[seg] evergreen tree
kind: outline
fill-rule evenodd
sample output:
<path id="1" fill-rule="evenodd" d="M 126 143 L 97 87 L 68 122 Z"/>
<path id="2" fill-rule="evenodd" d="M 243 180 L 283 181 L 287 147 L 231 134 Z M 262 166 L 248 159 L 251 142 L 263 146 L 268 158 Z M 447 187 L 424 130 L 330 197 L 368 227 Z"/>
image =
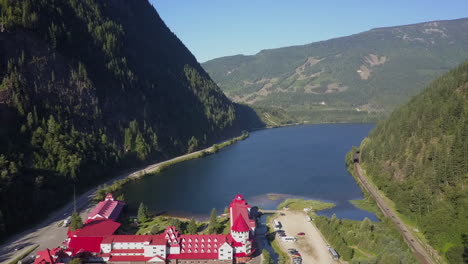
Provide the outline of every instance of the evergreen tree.
<path id="1" fill-rule="evenodd" d="M 190 234 L 196 234 L 198 230 L 198 227 L 196 221 L 192 218 L 189 222 L 187 228 L 187 233 Z"/>
<path id="2" fill-rule="evenodd" d="M 137 214 L 138 220 L 141 224 L 142 223 L 148 220 L 149 216 L 149 214 L 148 210 L 146 206 L 143 202 L 141 202 L 138 211 L 138 216 Z"/>
<path id="3" fill-rule="evenodd" d="M 217 229 L 218 225 L 217 220 L 217 213 L 215 208 L 213 208 L 211 212 L 210 219 L 208 227 L 208 232 L 209 234 L 213 234 L 217 233 Z"/>
<path id="4" fill-rule="evenodd" d="M 83 227 L 83 223 L 80 215 L 75 211 L 73 213 L 71 217 L 70 230 L 73 231 L 74 231 Z"/>

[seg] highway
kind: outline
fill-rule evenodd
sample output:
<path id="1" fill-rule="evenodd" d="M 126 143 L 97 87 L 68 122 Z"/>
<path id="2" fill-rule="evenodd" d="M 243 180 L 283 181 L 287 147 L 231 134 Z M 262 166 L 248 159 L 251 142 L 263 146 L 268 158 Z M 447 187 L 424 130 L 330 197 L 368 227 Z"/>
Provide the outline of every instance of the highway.
<path id="1" fill-rule="evenodd" d="M 359 163 L 355 161 L 354 166 L 354 170 L 362 186 L 366 189 L 368 193 L 372 195 L 383 214 L 389 218 L 396 225 L 397 229 L 402 235 L 405 240 L 413 252 L 413 253 L 418 261 L 423 264 L 435 264 L 434 260 L 430 256 L 426 248 L 430 247 L 427 245 L 423 246 L 422 242 L 413 235 L 409 229 L 393 211 L 387 204 L 383 198 L 375 188 L 372 184 L 370 184 L 364 175 L 364 173 Z M 435 250 L 433 248 L 430 252 L 435 255 Z"/>
<path id="2" fill-rule="evenodd" d="M 20 233 L 11 237 L 0 246 L 0 263 L 5 264 L 18 256 L 29 247 L 33 245 L 40 245 L 37 249 L 23 259 L 30 259 L 35 255 L 36 251 L 53 248 L 60 246 L 66 238 L 67 228 L 57 226 L 61 221 L 70 216 L 74 209 L 73 201 L 71 201 L 60 209 L 54 212 L 39 224 Z M 103 184 L 112 185 L 115 181 L 129 177 L 139 177 L 145 174 L 154 172 L 163 164 L 181 160 L 204 151 L 211 152 L 213 147 L 211 147 L 180 156 L 172 159 L 157 163 L 129 172 L 125 173 L 107 181 Z M 95 186 L 86 192 L 76 197 L 76 207 L 84 220 L 90 207 L 93 197 L 99 186 Z M 17 251 L 13 250 L 18 247 L 22 247 L 22 249 Z"/>

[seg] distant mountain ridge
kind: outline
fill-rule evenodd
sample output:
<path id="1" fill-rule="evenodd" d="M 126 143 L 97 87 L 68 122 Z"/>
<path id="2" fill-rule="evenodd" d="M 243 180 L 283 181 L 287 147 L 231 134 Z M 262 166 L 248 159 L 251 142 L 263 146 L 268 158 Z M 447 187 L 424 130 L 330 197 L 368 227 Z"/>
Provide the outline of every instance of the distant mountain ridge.
<path id="1" fill-rule="evenodd" d="M 417 93 L 432 80 L 468 58 L 468 18 L 428 22 L 400 26 L 378 28 L 352 35 L 304 45 L 265 50 L 251 56 L 238 55 L 214 59 L 201 64 L 227 95 L 235 101 L 249 104 L 258 107 L 274 107 L 279 108 L 294 116 L 298 120 L 306 120 L 314 122 L 333 122 L 370 121 L 382 117 Z"/>

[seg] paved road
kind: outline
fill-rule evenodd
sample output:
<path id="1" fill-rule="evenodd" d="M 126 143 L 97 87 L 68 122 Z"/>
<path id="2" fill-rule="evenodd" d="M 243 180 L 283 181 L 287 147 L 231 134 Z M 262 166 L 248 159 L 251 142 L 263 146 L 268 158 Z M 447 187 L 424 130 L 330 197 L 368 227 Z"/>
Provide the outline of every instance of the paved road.
<path id="1" fill-rule="evenodd" d="M 411 233 L 409 229 L 389 207 L 381 196 L 373 186 L 373 185 L 369 183 L 365 176 L 359 163 L 355 162 L 354 167 L 356 174 L 359 180 L 367 191 L 372 195 L 377 203 L 378 207 L 380 208 L 384 215 L 390 218 L 396 226 L 399 231 L 403 236 L 405 240 L 412 250 L 416 258 L 420 263 L 427 264 L 432 264 L 437 263 L 432 260 L 419 239 L 418 239 Z"/>
<path id="2" fill-rule="evenodd" d="M 31 258 L 30 256 L 35 255 L 35 252 L 47 248 L 54 248 L 61 245 L 61 244 L 66 238 L 67 227 L 58 227 L 59 222 L 70 216 L 73 211 L 73 200 L 62 208 L 53 213 L 41 223 L 12 237 L 0 246 L 0 260 L 1 264 L 4 264 L 20 255 L 23 250 L 15 251 L 16 246 L 26 248 L 32 245 L 39 245 L 39 247 L 26 258 Z M 205 149 L 195 152 L 177 157 L 172 159 L 147 166 L 130 172 L 124 173 L 115 178 L 114 178 L 104 183 L 111 186 L 115 181 L 129 177 L 138 177 L 142 175 L 156 171 L 160 166 L 166 163 L 180 160 L 203 151 L 211 151 L 213 147 L 210 147 Z M 86 218 L 87 212 L 90 208 L 92 199 L 99 186 L 96 186 L 76 198 L 76 202 L 77 208 L 82 216 L 82 220 Z"/>

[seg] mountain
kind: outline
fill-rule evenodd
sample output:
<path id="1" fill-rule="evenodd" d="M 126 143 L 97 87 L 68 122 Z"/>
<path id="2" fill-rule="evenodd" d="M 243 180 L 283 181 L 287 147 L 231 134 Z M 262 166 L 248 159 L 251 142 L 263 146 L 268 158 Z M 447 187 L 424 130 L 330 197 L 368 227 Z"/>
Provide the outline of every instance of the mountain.
<path id="1" fill-rule="evenodd" d="M 214 59 L 202 64 L 205 69 L 227 95 L 235 101 L 252 105 L 256 107 L 273 107 L 282 109 L 300 121 L 327 122 L 372 121 L 387 115 L 391 110 L 407 101 L 421 90 L 431 81 L 468 58 L 468 18 L 455 20 L 430 22 L 411 25 L 373 29 L 359 34 L 303 45 L 262 51 L 252 56 L 239 55 Z"/>
<path id="2" fill-rule="evenodd" d="M 118 170 L 178 155 L 240 133 L 242 129 L 262 125 L 250 108 L 232 103 L 209 77 L 186 47 L 167 27 L 148 0 L 129 1 L 121 0 L 71 0 L 67 1 L 47 0 L 26 0 L 20 1 L 0 0 L 0 237 L 14 232 L 25 225 L 40 219 L 53 209 L 72 198 L 73 185 L 79 191 L 96 184 Z"/>
<path id="3" fill-rule="evenodd" d="M 468 263 L 468 61 L 433 82 L 420 94 L 411 99 L 408 103 L 394 111 L 387 120 L 380 122 L 361 145 L 361 163 L 372 180 L 395 204 L 397 211 L 402 214 L 422 232 L 430 244 L 440 252 L 451 263 Z"/>

